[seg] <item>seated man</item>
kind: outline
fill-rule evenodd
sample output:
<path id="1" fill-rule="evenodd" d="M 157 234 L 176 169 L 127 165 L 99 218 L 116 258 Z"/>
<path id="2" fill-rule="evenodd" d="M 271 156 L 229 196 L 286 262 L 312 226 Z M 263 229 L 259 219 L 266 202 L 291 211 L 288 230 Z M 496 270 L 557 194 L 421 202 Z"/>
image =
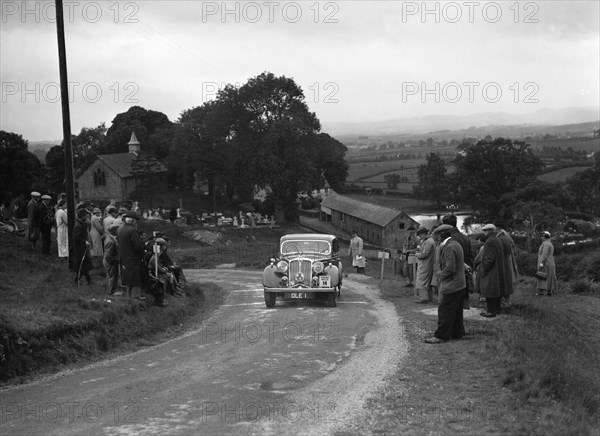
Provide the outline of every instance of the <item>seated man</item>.
<path id="1" fill-rule="evenodd" d="M 167 266 L 165 266 L 162 260 L 162 253 L 167 249 L 167 244 L 165 240 L 161 238 L 157 238 L 154 243 L 160 247 L 160 254 L 153 253 L 148 263 L 148 271 L 152 274 L 156 274 L 156 279 L 162 283 L 165 287 L 167 292 L 173 295 L 180 295 L 179 288 L 175 275 L 171 272 Z"/>

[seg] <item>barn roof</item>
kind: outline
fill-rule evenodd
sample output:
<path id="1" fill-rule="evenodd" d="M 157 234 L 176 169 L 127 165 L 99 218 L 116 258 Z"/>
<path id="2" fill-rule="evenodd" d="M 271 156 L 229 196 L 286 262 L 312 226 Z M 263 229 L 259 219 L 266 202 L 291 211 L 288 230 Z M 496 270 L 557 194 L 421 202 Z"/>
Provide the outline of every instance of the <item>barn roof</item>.
<path id="1" fill-rule="evenodd" d="M 324 199 L 321 203 L 321 207 L 326 207 L 363 220 L 369 222 L 376 224 L 383 227 L 387 225 L 392 221 L 402 215 L 402 211 L 396 210 L 373 204 L 364 202 L 340 195 L 334 195 Z"/>

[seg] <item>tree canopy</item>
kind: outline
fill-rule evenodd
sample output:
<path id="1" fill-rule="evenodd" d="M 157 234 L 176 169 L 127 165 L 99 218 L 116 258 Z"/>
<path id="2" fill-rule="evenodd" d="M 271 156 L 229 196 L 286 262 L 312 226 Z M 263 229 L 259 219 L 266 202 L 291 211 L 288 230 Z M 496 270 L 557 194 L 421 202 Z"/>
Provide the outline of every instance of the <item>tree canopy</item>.
<path id="1" fill-rule="evenodd" d="M 531 152 L 529 144 L 525 142 L 501 138 L 492 139 L 487 138 L 474 144 L 462 143 L 457 149 L 457 155 L 455 161 L 456 171 L 453 175 L 453 190 L 456 200 L 464 204 L 468 204 L 481 213 L 493 217 L 498 215 L 503 205 L 501 200 L 504 195 L 510 193 L 532 181 L 539 172 L 543 166 L 543 162 Z"/>
<path id="2" fill-rule="evenodd" d="M 448 196 L 448 192 L 447 188 L 448 184 L 445 162 L 439 153 L 429 153 L 426 158 L 426 163 L 419 166 L 418 171 L 418 184 L 413 187 L 413 192 L 420 197 L 434 201 L 438 208 L 442 207 L 442 203 Z"/>
<path id="3" fill-rule="evenodd" d="M 35 154 L 28 151 L 28 142 L 20 135 L 10 132 L 0 131 L 0 186 L 2 191 L 0 200 L 5 202 L 19 195 L 28 195 L 32 189 L 41 189 L 42 187 L 38 185 L 41 177 L 41 163 Z"/>

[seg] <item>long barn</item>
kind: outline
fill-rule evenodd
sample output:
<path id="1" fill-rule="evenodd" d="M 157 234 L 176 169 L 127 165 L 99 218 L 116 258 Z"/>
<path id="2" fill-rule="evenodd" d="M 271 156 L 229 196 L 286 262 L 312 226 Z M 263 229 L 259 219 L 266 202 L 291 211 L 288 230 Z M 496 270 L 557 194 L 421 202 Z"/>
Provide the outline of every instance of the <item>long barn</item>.
<path id="1" fill-rule="evenodd" d="M 332 195 L 322 200 L 321 207 L 320 220 L 331 222 L 335 226 L 349 233 L 355 229 L 359 236 L 366 242 L 385 247 L 400 247 L 406 236 L 410 227 L 419 228 L 419 223 L 404 212 L 364 202 L 340 195 Z"/>

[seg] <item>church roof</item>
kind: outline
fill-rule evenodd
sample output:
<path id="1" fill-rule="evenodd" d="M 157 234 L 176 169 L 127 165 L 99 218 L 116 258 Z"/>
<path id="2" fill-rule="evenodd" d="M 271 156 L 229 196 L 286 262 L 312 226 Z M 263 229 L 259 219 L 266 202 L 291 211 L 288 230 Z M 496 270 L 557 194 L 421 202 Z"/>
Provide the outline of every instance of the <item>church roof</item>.
<path id="1" fill-rule="evenodd" d="M 110 168 L 116 172 L 121 178 L 131 177 L 138 174 L 155 173 L 162 173 L 167 171 L 166 167 L 154 157 L 142 154 L 138 155 L 131 153 L 120 153 L 116 154 L 97 155 L 97 158 L 106 164 Z"/>

